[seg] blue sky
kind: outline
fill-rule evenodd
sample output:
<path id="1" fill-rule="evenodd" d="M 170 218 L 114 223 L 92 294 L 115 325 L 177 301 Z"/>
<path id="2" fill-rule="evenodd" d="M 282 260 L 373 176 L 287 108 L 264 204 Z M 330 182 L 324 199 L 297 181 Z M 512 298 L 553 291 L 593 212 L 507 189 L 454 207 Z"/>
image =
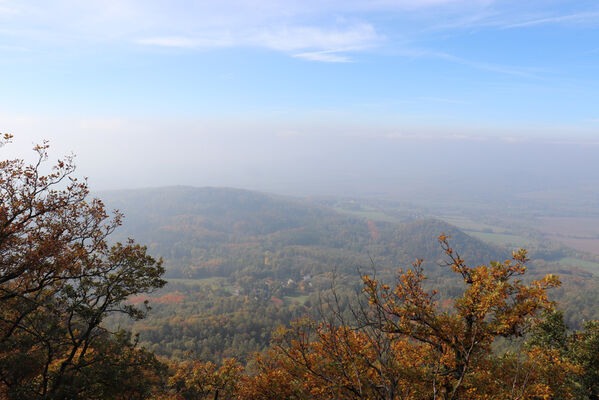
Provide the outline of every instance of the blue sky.
<path id="1" fill-rule="evenodd" d="M 268 145 L 271 137 L 364 137 L 481 140 L 489 137 L 504 141 L 537 140 L 585 143 L 599 142 L 599 2 L 593 1 L 430 0 L 314 1 L 228 0 L 214 1 L 68 0 L 44 1 L 0 0 L 0 130 L 13 132 L 26 143 L 50 136 L 61 150 L 73 151 L 99 163 L 98 150 L 108 151 L 107 142 L 120 139 L 129 153 L 115 151 L 116 159 L 143 157 L 134 151 L 141 146 L 146 153 L 161 155 L 165 145 L 161 141 L 178 141 L 182 148 L 205 147 L 202 156 L 212 160 L 238 157 L 226 147 L 234 140 L 241 152 L 249 142 L 257 149 Z M 172 145 L 173 158 L 181 148 Z"/>

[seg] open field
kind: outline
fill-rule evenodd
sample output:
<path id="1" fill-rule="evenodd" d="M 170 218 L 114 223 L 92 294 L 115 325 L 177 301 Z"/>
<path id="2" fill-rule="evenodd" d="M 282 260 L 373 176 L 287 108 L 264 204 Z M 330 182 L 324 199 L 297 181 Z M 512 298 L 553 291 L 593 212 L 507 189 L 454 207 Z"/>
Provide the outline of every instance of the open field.
<path id="1" fill-rule="evenodd" d="M 292 303 L 297 302 L 302 305 L 304 305 L 308 299 L 309 297 L 309 295 L 299 295 L 295 296 L 285 296 L 282 298 L 286 301 L 284 302 Z"/>
<path id="2" fill-rule="evenodd" d="M 463 230 L 470 231 L 479 231 L 489 233 L 508 233 L 506 229 L 499 227 L 490 225 L 476 221 L 468 217 L 462 216 L 454 216 L 442 216 L 438 218 L 450 224 L 454 225 Z"/>
<path id="3" fill-rule="evenodd" d="M 530 225 L 543 234 L 550 240 L 561 243 L 576 250 L 590 253 L 599 254 L 599 218 L 559 217 L 542 217 L 530 221 Z M 445 221 L 454 225 L 474 237 L 493 244 L 511 247 L 531 247 L 536 244 L 534 240 L 516 234 L 512 234 L 504 228 L 478 222 L 468 217 L 452 215 L 439 217 Z M 523 221 L 514 221 L 521 229 Z"/>
<path id="4" fill-rule="evenodd" d="M 569 267 L 574 267 L 579 268 L 592 273 L 599 276 L 599 263 L 592 262 L 570 257 L 566 257 L 559 260 L 560 264 Z"/>
<path id="5" fill-rule="evenodd" d="M 392 222 L 401 222 L 401 219 L 387 214 L 377 209 L 371 207 L 365 206 L 361 206 L 361 210 L 352 210 L 339 206 L 335 206 L 334 209 L 338 212 L 375 221 Z"/>
<path id="6" fill-rule="evenodd" d="M 565 244 L 577 250 L 599 254 L 599 218 L 575 218 L 553 217 L 546 217 L 544 218 L 539 218 L 535 228 L 545 234 L 551 239 Z"/>
<path id="7" fill-rule="evenodd" d="M 538 219 L 539 222 L 536 228 L 544 233 L 555 234 L 560 234 L 565 236 L 590 237 L 599 239 L 599 218 L 577 218 L 555 217 L 544 217 Z"/>
<path id="8" fill-rule="evenodd" d="M 576 250 L 587 252 L 599 255 L 599 239 L 588 239 L 578 238 L 559 236 L 547 236 L 552 240 L 560 242 Z"/>
<path id="9" fill-rule="evenodd" d="M 511 234 L 491 233 L 482 232 L 476 231 L 472 231 L 464 230 L 467 234 L 486 242 L 497 245 L 513 248 L 529 248 L 535 245 L 534 241 L 530 239 L 520 236 Z"/>

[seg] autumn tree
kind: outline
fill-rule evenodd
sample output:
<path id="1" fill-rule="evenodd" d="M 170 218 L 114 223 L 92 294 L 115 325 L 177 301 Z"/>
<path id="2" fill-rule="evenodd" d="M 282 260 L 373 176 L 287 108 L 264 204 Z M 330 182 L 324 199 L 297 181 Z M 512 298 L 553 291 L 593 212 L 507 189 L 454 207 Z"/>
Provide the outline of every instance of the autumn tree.
<path id="1" fill-rule="evenodd" d="M 146 253 L 146 248 L 130 241 L 109 246 L 106 239 L 120 225 L 122 216 L 117 212 L 110 218 L 101 200 L 88 200 L 89 191 L 86 182 L 73 177 L 75 167 L 72 157 L 67 157 L 48 167 L 48 143 L 34 147 L 36 161 L 28 165 L 22 158 L 0 161 L 0 399 L 126 398 L 145 398 L 141 382 L 151 382 L 149 376 L 159 367 L 153 355 L 136 351 L 131 335 L 111 333 L 101 326 L 104 319 L 110 313 L 123 313 L 134 319 L 144 318 L 147 306 L 135 307 L 125 302 L 129 296 L 151 291 L 164 285 L 162 264 Z M 3 135 L 0 147 L 11 141 L 12 135 Z"/>
<path id="2" fill-rule="evenodd" d="M 529 348 L 544 349 L 546 354 L 550 352 L 559 355 L 560 360 L 566 360 L 577 367 L 577 372 L 566 377 L 566 381 L 577 399 L 599 399 L 599 321 L 594 320 L 586 322 L 581 330 L 569 331 L 564 321 L 563 311 L 555 310 L 545 314 L 543 319 L 533 330 L 527 343 Z"/>
<path id="3" fill-rule="evenodd" d="M 449 246 L 449 236 L 443 235 L 438 239 L 447 257 L 447 267 L 459 276 L 464 285 L 463 294 L 454 300 L 452 309 L 440 308 L 436 292 L 423 289 L 425 276 L 420 259 L 407 272 L 399 271 L 396 284 L 392 286 L 380 282 L 374 277 L 363 275 L 363 299 L 352 309 L 349 320 L 340 309 L 333 309 L 328 318 L 318 321 L 306 319 L 279 331 L 268 360 L 252 379 L 253 398 L 271 398 L 264 377 L 280 377 L 278 384 L 290 393 L 286 398 L 311 399 L 484 399 L 572 398 L 572 390 L 566 382 L 568 375 L 578 373 L 578 367 L 556 350 L 532 346 L 523 351 L 494 355 L 493 344 L 500 337 L 510 339 L 521 337 L 540 321 L 539 314 L 554 307 L 548 298 L 547 289 L 558 286 L 560 281 L 553 274 L 527 283 L 523 280 L 528 259 L 524 250 L 516 251 L 510 260 L 471 267 Z"/>
<path id="4" fill-rule="evenodd" d="M 237 393 L 242 380 L 243 367 L 234 359 L 225 359 L 220 367 L 211 362 L 191 361 L 187 361 L 179 363 L 174 366 L 174 372 L 169 378 L 168 383 L 171 390 L 169 398 L 180 400 L 229 400 L 237 398 Z"/>

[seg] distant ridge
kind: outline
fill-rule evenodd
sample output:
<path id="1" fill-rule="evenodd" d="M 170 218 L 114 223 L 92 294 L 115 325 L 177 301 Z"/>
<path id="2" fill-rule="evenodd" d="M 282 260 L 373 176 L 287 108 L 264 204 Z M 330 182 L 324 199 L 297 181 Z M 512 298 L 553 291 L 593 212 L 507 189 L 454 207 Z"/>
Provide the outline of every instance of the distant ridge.
<path id="1" fill-rule="evenodd" d="M 281 251 L 292 246 L 316 249 L 321 252 L 329 249 L 336 257 L 329 261 L 338 265 L 340 253 L 345 260 L 354 258 L 353 264 L 367 264 L 370 255 L 387 268 L 409 265 L 418 256 L 430 264 L 437 264 L 443 255 L 436 239 L 442 233 L 453 235 L 452 243 L 470 263 L 479 263 L 506 258 L 507 251 L 469 236 L 454 226 L 436 219 L 421 219 L 405 223 L 377 222 L 340 213 L 331 208 L 306 200 L 234 188 L 174 186 L 160 188 L 121 190 L 96 193 L 111 208 L 119 208 L 125 215 L 124 226 L 116 235 L 121 240 L 129 236 L 149 245 L 151 250 L 165 258 L 173 273 L 181 272 L 186 266 L 208 262 L 211 254 L 230 259 L 243 257 L 237 247 L 253 248 L 256 253 Z M 297 265 L 298 270 L 305 270 L 307 264 L 319 264 L 321 269 L 327 267 L 307 256 L 304 265 Z M 251 256 L 229 268 L 233 271 L 252 263 Z"/>

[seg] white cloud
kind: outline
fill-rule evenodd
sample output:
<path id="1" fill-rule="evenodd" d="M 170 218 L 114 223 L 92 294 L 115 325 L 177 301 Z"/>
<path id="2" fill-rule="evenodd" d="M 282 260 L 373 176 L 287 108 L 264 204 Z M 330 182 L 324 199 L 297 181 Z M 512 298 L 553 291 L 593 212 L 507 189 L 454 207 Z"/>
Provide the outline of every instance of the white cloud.
<path id="1" fill-rule="evenodd" d="M 361 0 L 348 0 L 344 1 L 334 1 L 330 2 L 314 1 L 314 3 L 319 3 L 324 7 L 328 4 L 332 8 L 347 10 L 367 10 L 376 11 L 399 10 L 418 10 L 430 8 L 449 7 L 460 6 L 473 7 L 488 6 L 494 2 L 494 0 L 371 0 L 367 1 Z"/>
<path id="2" fill-rule="evenodd" d="M 332 62 L 347 62 L 351 59 L 343 53 L 354 52 L 374 46 L 384 40 L 383 36 L 377 33 L 372 25 L 362 23 L 339 28 L 323 28 L 315 26 L 291 26 L 260 28 L 253 29 L 243 32 L 207 32 L 201 35 L 191 36 L 165 36 L 151 37 L 135 40 L 138 44 L 164 47 L 204 49 L 208 48 L 244 46 L 249 47 L 259 47 L 289 53 L 294 57 L 313 61 Z"/>
<path id="3" fill-rule="evenodd" d="M 14 37 L 22 36 L 35 43 L 66 45 L 79 42 L 132 42 L 140 45 L 179 48 L 202 49 L 226 47 L 260 47 L 283 52 L 298 58 L 338 62 L 351 60 L 347 53 L 355 53 L 381 44 L 385 39 L 368 19 L 371 13 L 392 12 L 399 16 L 431 8 L 478 7 L 488 4 L 490 0 L 300 0 L 236 0 L 202 1 L 174 0 L 166 2 L 159 0 L 57 0 L 50 2 L 43 0 L 0 0 L 0 14 L 19 9 L 18 17 L 10 19 L 1 29 Z"/>
<path id="4" fill-rule="evenodd" d="M 287 0 L 222 0 L 218 1 L 158 0 L 57 0 L 50 2 L 43 0 L 0 0 L 0 15 L 4 23 L 0 33 L 10 34 L 12 39 L 25 38 L 27 48 L 39 43 L 66 45 L 83 42 L 124 42 L 147 46 L 196 49 L 231 47 L 256 47 L 279 51 L 300 59 L 328 62 L 348 62 L 355 58 L 355 53 L 386 44 L 388 52 L 399 38 L 408 42 L 424 32 L 467 28 L 471 26 L 520 27 L 550 23 L 583 22 L 599 19 L 599 11 L 531 19 L 522 23 L 515 20 L 520 14 L 501 2 L 490 0 Z M 469 65 L 474 68 L 521 76 L 533 76 L 529 71 L 503 66 L 474 62 L 447 55 L 433 57 Z M 377 25 L 382 13 L 388 25 Z M 423 51 L 425 58 L 435 52 Z M 412 28 L 402 29 L 403 22 Z M 397 26 L 388 27 L 389 20 Z M 415 50 L 399 50 L 415 53 Z M 528 8 L 540 9 L 533 5 Z"/>
<path id="5" fill-rule="evenodd" d="M 332 51 L 322 51 L 318 52 L 309 52 L 294 54 L 293 57 L 307 60 L 312 61 L 326 62 L 333 63 L 342 63 L 351 62 L 350 58 L 346 56 L 338 54 Z"/>
<path id="6" fill-rule="evenodd" d="M 8 0 L 0 0 L 0 16 L 11 15 L 15 15 L 20 13 L 21 12 L 18 6 L 10 3 Z"/>
<path id="7" fill-rule="evenodd" d="M 329 29 L 312 26 L 299 26 L 287 27 L 263 30 L 250 39 L 250 42 L 254 42 L 258 45 L 277 50 L 286 51 L 295 51 L 305 49 L 314 49 L 323 51 L 341 48 L 354 50 L 366 48 L 372 45 L 383 38 L 382 36 L 377 33 L 372 25 L 366 24 L 357 24 L 350 27 Z"/>
<path id="8" fill-rule="evenodd" d="M 476 61 L 456 56 L 448 53 L 424 49 L 408 49 L 397 50 L 397 54 L 407 57 L 416 58 L 427 58 L 444 60 L 450 62 L 467 66 L 476 69 L 499 73 L 502 74 L 538 79 L 539 78 L 536 73 L 540 71 L 536 69 L 526 68 L 503 65 Z"/>
<path id="9" fill-rule="evenodd" d="M 565 15 L 541 18 L 530 20 L 523 22 L 516 23 L 505 26 L 505 28 L 513 28 L 526 27 L 544 24 L 567 23 L 576 23 L 595 22 L 599 22 L 599 12 L 583 12 L 585 13 L 580 13 Z"/>
<path id="10" fill-rule="evenodd" d="M 145 45 L 149 45 L 167 47 L 172 47 L 187 48 L 196 47 L 197 43 L 194 39 L 185 37 L 167 36 L 169 37 L 153 37 L 144 39 L 140 39 L 135 42 Z"/>
<path id="11" fill-rule="evenodd" d="M 204 37 L 198 38 L 192 37 L 174 36 L 153 37 L 135 40 L 135 42 L 139 44 L 146 45 L 163 47 L 184 48 L 206 48 L 229 47 L 234 46 L 235 42 L 224 35 L 219 37 L 216 35 L 213 37 Z"/>

